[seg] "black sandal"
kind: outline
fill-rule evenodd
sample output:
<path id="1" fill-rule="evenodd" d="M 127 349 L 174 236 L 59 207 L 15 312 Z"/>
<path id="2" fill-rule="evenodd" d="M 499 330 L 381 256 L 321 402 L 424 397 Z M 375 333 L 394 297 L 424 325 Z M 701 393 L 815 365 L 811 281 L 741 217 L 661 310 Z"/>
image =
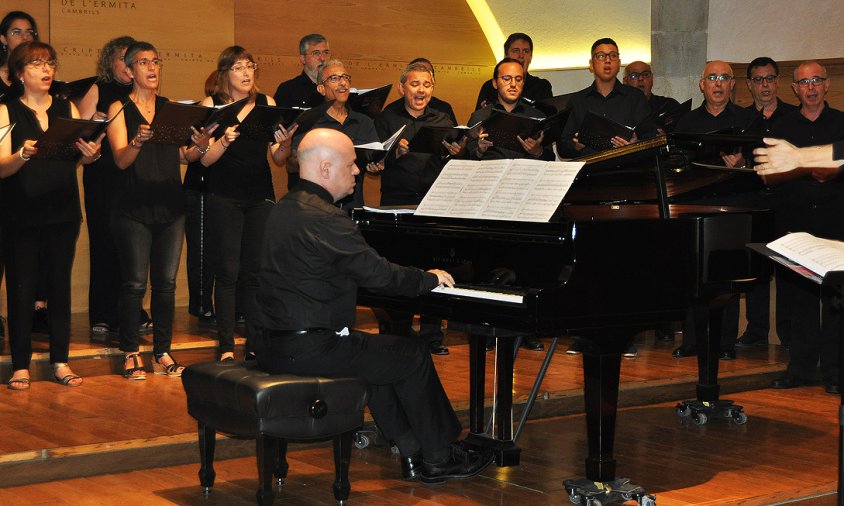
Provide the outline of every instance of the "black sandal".
<path id="1" fill-rule="evenodd" d="M 165 375 L 169 377 L 180 377 L 185 367 L 178 363 L 170 353 L 164 353 L 160 355 L 155 355 L 154 372 L 156 374 Z M 166 355 L 173 362 L 168 365 L 164 365 L 161 361 Z"/>
<path id="2" fill-rule="evenodd" d="M 146 373 L 144 368 L 139 359 L 139 355 L 136 351 L 135 353 L 129 353 L 124 355 L 124 378 L 137 381 L 146 379 Z M 133 367 L 127 369 L 125 366 L 126 361 L 131 358 L 133 362 Z"/>
<path id="3" fill-rule="evenodd" d="M 82 382 L 82 377 L 70 371 L 69 365 L 66 363 L 53 363 L 53 377 L 55 381 L 64 386 L 72 387 L 76 387 L 81 386 Z M 66 367 L 71 373 L 60 378 L 55 374 L 61 367 Z M 79 382 L 75 382 L 76 380 L 80 380 Z"/>

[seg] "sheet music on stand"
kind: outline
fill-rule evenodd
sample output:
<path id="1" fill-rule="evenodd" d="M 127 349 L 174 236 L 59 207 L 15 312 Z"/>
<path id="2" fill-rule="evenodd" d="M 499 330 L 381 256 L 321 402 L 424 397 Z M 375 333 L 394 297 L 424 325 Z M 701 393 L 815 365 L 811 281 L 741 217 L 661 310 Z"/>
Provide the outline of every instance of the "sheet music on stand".
<path id="1" fill-rule="evenodd" d="M 842 279 L 844 268 L 844 242 L 816 237 L 808 233 L 802 232 L 788 234 L 767 244 L 768 253 L 757 247 L 751 248 L 761 253 L 767 254 L 771 259 L 810 280 L 818 284 L 829 284 L 830 278 Z"/>
<path id="2" fill-rule="evenodd" d="M 524 159 L 479 161 L 465 160 L 452 160 L 448 162 L 418 207 L 415 214 L 426 216 L 533 222 L 548 222 L 559 206 L 584 162 L 552 162 Z"/>

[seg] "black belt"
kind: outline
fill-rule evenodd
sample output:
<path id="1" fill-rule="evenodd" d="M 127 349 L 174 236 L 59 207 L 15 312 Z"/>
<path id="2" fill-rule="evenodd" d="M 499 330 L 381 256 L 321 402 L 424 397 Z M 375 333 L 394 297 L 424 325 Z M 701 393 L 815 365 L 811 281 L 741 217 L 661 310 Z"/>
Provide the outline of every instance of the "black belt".
<path id="1" fill-rule="evenodd" d="M 275 339 L 306 335 L 312 333 L 326 333 L 337 334 L 333 329 L 313 327 L 314 328 L 304 328 L 288 330 L 284 330 L 264 329 L 262 333 L 264 337 Z"/>

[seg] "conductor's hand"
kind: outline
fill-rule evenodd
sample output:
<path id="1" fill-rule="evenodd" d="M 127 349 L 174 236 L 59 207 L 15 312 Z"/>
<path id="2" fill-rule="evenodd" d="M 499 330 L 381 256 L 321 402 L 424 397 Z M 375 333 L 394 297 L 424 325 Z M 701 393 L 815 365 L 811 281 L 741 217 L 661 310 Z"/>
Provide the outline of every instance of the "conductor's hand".
<path id="1" fill-rule="evenodd" d="M 800 166 L 800 150 L 790 143 L 784 140 L 769 138 L 763 138 L 766 147 L 754 149 L 753 154 L 756 162 L 755 169 L 759 175 L 768 175 L 777 173 L 790 171 Z"/>
<path id="2" fill-rule="evenodd" d="M 454 287 L 455 282 L 452 276 L 448 272 L 438 269 L 432 269 L 427 272 L 434 273 L 437 277 L 439 286 L 443 286 Z"/>

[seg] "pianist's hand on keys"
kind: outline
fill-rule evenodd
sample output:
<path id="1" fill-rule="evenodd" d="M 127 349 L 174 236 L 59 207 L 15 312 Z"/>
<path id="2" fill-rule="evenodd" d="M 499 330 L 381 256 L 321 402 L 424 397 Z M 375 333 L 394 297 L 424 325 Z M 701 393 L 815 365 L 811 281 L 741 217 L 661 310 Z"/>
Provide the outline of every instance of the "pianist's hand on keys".
<path id="1" fill-rule="evenodd" d="M 444 286 L 453 287 L 455 282 L 452 276 L 448 272 L 438 269 L 431 269 L 427 271 L 436 275 L 438 279 L 438 286 Z"/>

